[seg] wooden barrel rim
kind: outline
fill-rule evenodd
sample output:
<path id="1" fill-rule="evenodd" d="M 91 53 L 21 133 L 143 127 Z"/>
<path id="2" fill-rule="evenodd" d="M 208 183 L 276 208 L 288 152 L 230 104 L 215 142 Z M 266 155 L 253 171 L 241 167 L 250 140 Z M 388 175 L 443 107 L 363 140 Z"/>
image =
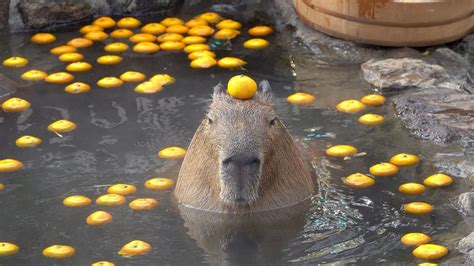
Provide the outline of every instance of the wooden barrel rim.
<path id="1" fill-rule="evenodd" d="M 315 6 L 310 0 L 301 0 L 312 9 L 316 10 L 319 12 L 323 13 L 346 20 L 358 22 L 366 24 L 370 24 L 384 26 L 409 27 L 417 27 L 434 26 L 438 26 L 452 23 L 463 20 L 470 17 L 474 15 L 474 9 L 470 11 L 469 10 L 464 14 L 457 17 L 439 21 L 435 22 L 425 23 L 420 22 L 418 23 L 394 22 L 378 21 L 361 18 L 350 16 L 345 14 L 339 13 L 319 7 Z"/>
<path id="2" fill-rule="evenodd" d="M 394 46 L 401 47 L 406 46 L 421 47 L 425 46 L 436 45 L 453 41 L 461 38 L 468 34 L 474 27 L 473 25 L 465 30 L 460 31 L 458 34 L 438 38 L 430 40 L 414 40 L 410 41 L 394 40 L 386 40 L 376 39 L 378 40 L 364 38 L 349 34 L 342 33 L 331 29 L 326 27 L 321 26 L 307 18 L 297 7 L 299 3 L 309 8 L 314 12 L 320 13 L 316 9 L 313 9 L 307 6 L 304 0 L 293 0 L 293 5 L 294 3 L 296 13 L 304 23 L 311 26 L 315 29 L 325 33 L 332 36 L 353 41 L 375 45 L 388 46 Z M 350 23 L 367 24 L 353 21 L 348 21 Z M 373 25 L 368 24 L 368 26 L 372 26 L 377 27 L 382 26 L 377 24 Z M 436 27 L 417 27 L 417 29 L 424 28 L 429 28 L 431 29 Z M 336 17 L 336 19 L 347 21 L 347 20 L 343 18 Z M 474 23 L 474 16 L 471 18 L 466 18 L 466 20 L 472 19 Z M 321 13 L 322 14 L 328 16 L 332 15 Z M 410 31 L 410 28 L 406 28 L 406 30 Z M 461 21 L 454 23 L 459 23 L 463 21 Z M 442 25 L 444 26 L 450 26 L 449 25 Z M 403 28 L 402 26 L 397 28 Z"/>

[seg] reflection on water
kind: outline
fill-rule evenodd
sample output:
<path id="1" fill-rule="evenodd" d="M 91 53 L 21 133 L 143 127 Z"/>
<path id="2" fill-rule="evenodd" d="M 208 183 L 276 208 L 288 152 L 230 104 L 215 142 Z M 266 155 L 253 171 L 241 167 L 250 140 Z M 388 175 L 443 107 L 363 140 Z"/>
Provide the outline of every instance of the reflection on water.
<path id="1" fill-rule="evenodd" d="M 404 182 L 421 180 L 435 171 L 430 162 L 430 157 L 441 149 L 410 137 L 392 114 L 390 104 L 370 111 L 386 115 L 386 123 L 376 127 L 367 127 L 356 123 L 356 116 L 338 113 L 334 109 L 335 104 L 343 99 L 358 98 L 370 91 L 358 77 L 359 66 L 324 66 L 312 61 L 305 49 L 288 41 L 288 32 L 278 32 L 271 39 L 272 45 L 264 51 L 250 52 L 232 43 L 232 54 L 244 58 L 248 63 L 245 70 L 230 71 L 220 69 L 198 70 L 190 69 L 185 54 L 164 52 L 148 57 L 127 52 L 123 63 L 112 66 L 98 66 L 94 59 L 103 53 L 101 43 L 83 52 L 95 71 L 76 74 L 76 80 L 94 84 L 102 76 L 117 76 L 128 70 L 143 72 L 150 76 L 157 73 L 168 73 L 176 78 L 176 82 L 159 94 L 142 96 L 133 92 L 133 84 L 127 84 L 115 89 L 106 90 L 95 87 L 87 94 L 71 95 L 63 92 L 63 86 L 43 83 L 27 83 L 18 79 L 24 69 L 2 69 L 8 77 L 22 86 L 15 95 L 30 101 L 33 108 L 21 114 L 0 113 L 0 158 L 12 157 L 24 162 L 25 170 L 0 177 L 7 187 L 0 195 L 0 217 L 9 217 L 0 219 L 0 241 L 16 242 L 22 249 L 17 255 L 0 259 L 0 265 L 48 265 L 52 262 L 40 255 L 43 247 L 58 243 L 74 246 L 78 252 L 76 256 L 57 265 L 86 265 L 99 260 L 109 260 L 121 265 L 174 265 L 225 264 L 252 265 L 318 263 L 358 263 L 366 265 L 380 263 L 416 263 L 410 249 L 401 245 L 399 239 L 404 233 L 414 230 L 429 233 L 435 242 L 450 246 L 451 253 L 444 261 L 457 264 L 461 259 L 454 249 L 455 244 L 467 229 L 448 201 L 462 189 L 457 184 L 442 190 L 429 190 L 420 196 L 403 196 L 398 193 L 398 186 Z M 194 213 L 177 207 L 170 191 L 147 191 L 142 184 L 151 177 L 162 176 L 176 179 L 180 162 L 159 160 L 155 154 L 160 148 L 172 145 L 187 146 L 207 108 L 213 86 L 239 73 L 245 73 L 259 80 L 268 79 L 273 87 L 277 112 L 308 155 L 318 177 L 319 191 L 301 213 L 293 209 L 285 215 L 267 213 L 251 217 L 228 217 L 211 214 Z M 83 194 L 95 199 L 106 191 L 107 186 L 115 183 L 129 183 L 138 186 L 138 193 L 128 198 L 151 197 L 160 200 L 161 206 L 154 211 L 137 213 L 125 207 L 98 208 L 94 205 L 79 209 L 66 208 L 62 204 L 63 197 L 74 194 Z M 342 184 L 341 178 L 355 172 L 366 173 L 369 167 L 399 152 L 421 154 L 422 162 L 417 166 L 403 169 L 394 177 L 376 178 L 377 185 L 363 190 L 350 189 Z M 64 70 L 64 65 L 48 52 L 49 48 L 27 43 L 27 36 L 15 35 L 2 44 L 1 59 L 13 53 L 27 56 L 33 64 L 29 66 L 50 72 Z M 348 160 L 341 160 L 324 157 L 324 150 L 329 144 L 351 144 L 368 155 Z M 121 258 L 117 253 L 121 246 L 134 239 L 146 241 L 155 247 L 149 255 L 132 259 Z M 401 204 L 415 200 L 423 200 L 435 204 L 435 212 L 431 215 L 416 217 L 403 214 Z M 65 117 L 77 123 L 78 129 L 62 138 L 46 131 L 48 123 Z M 104 227 L 92 228 L 84 223 L 90 212 L 104 208 L 114 214 L 114 222 Z M 317 99 L 313 106 L 303 108 L 287 104 L 286 97 L 296 89 L 314 93 Z M 14 146 L 15 139 L 24 133 L 41 137 L 44 142 L 37 149 L 21 150 Z M 76 31 L 58 33 L 59 43 L 76 36 Z M 229 55 L 229 43 L 217 45 L 219 56 Z M 241 43 L 245 38 L 240 36 L 236 43 Z"/>

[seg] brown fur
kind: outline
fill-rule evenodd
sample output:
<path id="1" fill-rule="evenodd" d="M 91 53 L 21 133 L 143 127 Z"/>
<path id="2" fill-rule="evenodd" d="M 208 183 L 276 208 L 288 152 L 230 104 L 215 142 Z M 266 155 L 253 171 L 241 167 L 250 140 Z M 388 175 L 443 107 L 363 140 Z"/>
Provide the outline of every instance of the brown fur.
<path id="1" fill-rule="evenodd" d="M 258 134 L 269 134 L 264 138 L 262 163 L 258 191 L 258 196 L 252 204 L 240 205 L 226 204 L 219 196 L 221 188 L 219 163 L 221 159 L 219 155 L 219 145 L 215 145 L 216 141 L 210 138 L 206 129 L 207 123 L 204 119 L 195 133 L 181 167 L 175 191 L 176 198 L 184 205 L 199 209 L 227 213 L 241 213 L 268 210 L 294 205 L 308 198 L 314 192 L 315 186 L 311 168 L 302 155 L 290 133 L 278 119 L 270 131 Z M 233 110 L 242 115 L 252 115 L 252 111 L 262 107 L 265 112 L 273 112 L 270 101 L 263 94 L 251 100 L 243 101 L 232 99 L 226 95 L 215 96 L 210 110 L 226 107 Z M 231 134 L 245 134 L 244 139 L 252 141 L 252 132 L 234 132 Z M 233 121 L 230 123 L 239 123 L 239 121 Z"/>

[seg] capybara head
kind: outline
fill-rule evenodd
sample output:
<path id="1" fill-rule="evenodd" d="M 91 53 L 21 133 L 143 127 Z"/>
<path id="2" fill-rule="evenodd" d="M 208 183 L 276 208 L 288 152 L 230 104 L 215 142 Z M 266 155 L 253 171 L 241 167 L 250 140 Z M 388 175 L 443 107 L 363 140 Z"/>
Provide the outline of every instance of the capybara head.
<path id="1" fill-rule="evenodd" d="M 197 208 L 221 212 L 242 212 L 271 209 L 289 205 L 301 201 L 303 197 L 307 198 L 314 190 L 310 167 L 303 158 L 291 135 L 283 124 L 277 117 L 272 105 L 272 98 L 270 84 L 266 81 L 262 81 L 256 94 L 252 99 L 246 100 L 235 99 L 228 95 L 223 85 L 219 84 L 214 89 L 213 100 L 208 112 L 196 132 L 185 156 L 179 175 L 176 187 L 175 194 L 182 203 Z"/>
<path id="2" fill-rule="evenodd" d="M 224 86 L 220 84 L 215 87 L 212 104 L 205 120 L 206 125 L 204 128 L 209 137 L 210 144 L 218 155 L 217 159 L 219 166 L 220 199 L 224 202 L 230 204 L 249 204 L 257 200 L 259 187 L 261 182 L 262 166 L 266 156 L 273 151 L 269 141 L 270 135 L 274 134 L 273 130 L 277 125 L 277 119 L 271 104 L 271 95 L 269 83 L 265 81 L 260 84 L 262 90 L 258 92 L 253 100 L 248 101 L 236 100 L 226 94 Z"/>

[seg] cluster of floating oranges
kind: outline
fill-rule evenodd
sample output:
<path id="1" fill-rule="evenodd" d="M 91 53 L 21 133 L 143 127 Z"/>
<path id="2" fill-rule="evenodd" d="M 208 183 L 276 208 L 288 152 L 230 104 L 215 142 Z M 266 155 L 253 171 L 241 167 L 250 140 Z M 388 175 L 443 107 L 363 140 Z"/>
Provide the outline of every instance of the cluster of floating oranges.
<path id="1" fill-rule="evenodd" d="M 398 173 L 400 167 L 409 167 L 417 164 L 420 160 L 418 156 L 412 154 L 400 153 L 390 158 L 389 162 L 384 162 L 373 165 L 369 169 L 370 177 L 368 174 L 356 173 L 343 178 L 343 183 L 348 186 L 354 188 L 366 188 L 372 186 L 376 183 L 374 177 L 387 177 L 392 176 Z M 415 232 L 406 234 L 401 238 L 402 243 L 411 246 L 419 246 L 412 251 L 414 256 L 421 259 L 438 259 L 444 256 L 448 253 L 448 249 L 444 246 L 433 244 L 427 244 L 431 241 L 430 237 L 422 233 Z M 413 182 L 401 184 L 399 187 L 400 192 L 407 195 L 418 195 L 424 192 L 427 186 L 435 189 L 445 187 L 451 185 L 453 181 L 451 177 L 440 173 L 429 176 L 423 180 L 424 185 L 419 183 Z M 357 148 L 349 145 L 335 145 L 325 150 L 328 156 L 343 158 L 350 158 L 350 156 L 357 156 L 365 153 L 358 153 Z M 430 214 L 433 210 L 433 206 L 425 202 L 411 202 L 403 205 L 403 209 L 407 214 L 417 215 Z"/>

